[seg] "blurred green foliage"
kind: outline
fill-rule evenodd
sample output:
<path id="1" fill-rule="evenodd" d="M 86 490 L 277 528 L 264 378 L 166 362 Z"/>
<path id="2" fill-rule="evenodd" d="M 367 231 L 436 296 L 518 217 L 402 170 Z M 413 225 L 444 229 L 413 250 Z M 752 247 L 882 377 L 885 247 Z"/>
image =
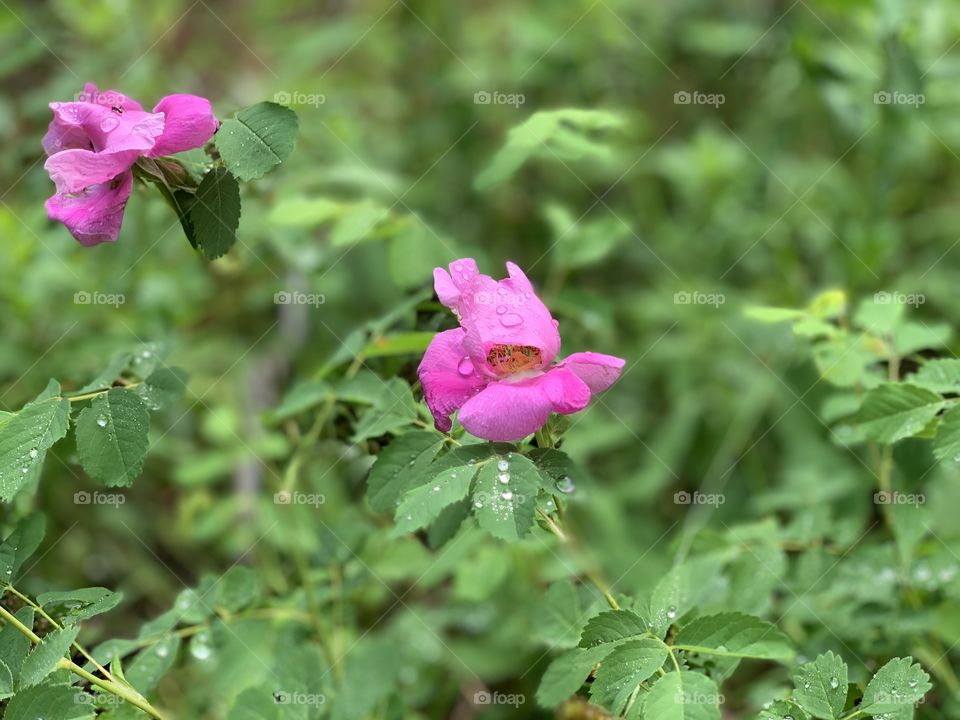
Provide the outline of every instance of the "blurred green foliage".
<path id="1" fill-rule="evenodd" d="M 3 3 L 0 114 L 0 317 L 0 412 L 20 409 L 56 377 L 67 392 L 85 386 L 116 355 L 155 342 L 191 374 L 187 395 L 154 417 L 144 473 L 116 505 L 76 504 L 73 494 L 97 490 L 70 446 L 51 449 L 41 480 L 2 509 L 7 532 L 34 508 L 47 514 L 46 538 L 16 586 L 31 595 L 96 585 L 124 592 L 122 604 L 82 624 L 85 647 L 116 637 L 163 651 L 172 668 L 128 667 L 174 717 L 519 717 L 553 716 L 533 700 L 541 677 L 558 651 L 578 644 L 569 622 L 551 627 L 564 579 L 600 572 L 617 592 L 648 599 L 659 580 L 688 560 L 713 610 L 755 613 L 779 625 L 799 650 L 798 664 L 830 650 L 847 662 L 853 699 L 889 659 L 913 655 L 934 678 L 917 718 L 958 718 L 958 583 L 957 467 L 933 462 L 929 441 L 905 439 L 889 455 L 891 488 L 926 496 L 922 527 L 899 511 L 891 522 L 874 502 L 880 457 L 827 428 L 844 415 L 821 372 L 841 358 L 808 357 L 808 336 L 743 315 L 745 306 L 804 307 L 823 290 L 922 297 L 909 318 L 928 328 L 957 325 L 960 118 L 956 118 L 959 14 L 956 0 L 630 3 L 625 0 L 513 3 L 226 1 L 47 0 Z M 439 551 L 416 536 L 392 537 L 392 520 L 365 503 L 365 478 L 383 435 L 403 426 L 361 426 L 377 398 L 331 394 L 328 383 L 365 374 L 411 381 L 428 333 L 450 325 L 430 296 L 431 268 L 468 255 L 496 275 L 507 258 L 523 266 L 561 323 L 565 352 L 591 349 L 628 358 L 620 384 L 573 420 L 562 447 L 583 468 L 569 501 L 569 523 L 580 544 L 571 550 L 542 533 L 508 546 L 468 526 Z M 301 117 L 297 148 L 282 168 L 246 187 L 238 243 L 227 257 L 207 264 L 190 248 L 166 205 L 139 187 L 117 244 L 83 249 L 42 208 L 53 188 L 41 165 L 48 101 L 71 99 L 88 80 L 151 102 L 174 91 L 208 96 L 221 120 L 263 99 L 288 102 Z M 723 664 L 708 671 L 722 681 L 729 717 L 754 716 L 793 688 L 788 667 L 758 661 L 737 672 Z M 319 682 L 328 701 L 323 708 L 271 705 L 258 688 L 305 693 Z M 253 569 L 256 587 L 225 600 L 217 579 L 235 565 Z M 303 493 L 323 494 L 322 505 L 274 502 L 293 471 Z M 474 693 L 486 689 L 526 696 L 521 706 L 476 706 Z M 602 598 L 577 582 L 574 615 L 599 612 Z M 116 306 L 76 303 L 77 292 L 123 295 Z M 191 605 L 190 592 L 213 593 L 219 620 Z M 678 492 L 724 495 L 719 506 L 685 504 Z M 914 350 L 953 359 L 956 337 Z M 584 705 L 568 703 L 562 717 L 589 717 Z M 277 293 L 300 293 L 310 304 L 283 304 Z M 877 372 L 875 354 L 861 368 Z"/>

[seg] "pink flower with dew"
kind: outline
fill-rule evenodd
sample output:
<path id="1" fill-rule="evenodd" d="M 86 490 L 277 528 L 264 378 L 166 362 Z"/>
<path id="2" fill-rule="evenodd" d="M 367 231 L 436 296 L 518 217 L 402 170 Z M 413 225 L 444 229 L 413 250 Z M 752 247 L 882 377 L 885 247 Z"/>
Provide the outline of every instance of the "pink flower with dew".
<path id="1" fill-rule="evenodd" d="M 204 146 L 220 127 L 208 100 L 197 96 L 177 94 L 164 97 L 151 112 L 146 112 L 139 103 L 115 91 L 99 91 L 94 84 L 88 83 L 75 102 L 49 103 L 54 117 L 42 142 L 48 158 L 44 166 L 56 186 L 56 193 L 44 203 L 50 218 L 62 222 L 82 245 L 89 246 L 117 239 L 123 219 L 124 208 L 132 189 L 132 167 L 140 156 L 158 157 Z"/>
<path id="2" fill-rule="evenodd" d="M 507 261 L 508 278 L 499 281 L 479 273 L 474 259 L 461 259 L 451 263 L 449 273 L 441 267 L 434 270 L 435 290 L 441 302 L 456 314 L 461 327 L 437 333 L 428 347 L 417 371 L 438 430 L 446 432 L 452 428 L 451 413 L 458 412 L 458 421 L 474 436 L 493 441 L 515 441 L 534 433 L 546 423 L 551 413 L 572 414 L 586 408 L 593 394 L 609 388 L 619 377 L 625 360 L 595 352 L 579 352 L 553 364 L 561 346 L 557 324 L 519 266 Z"/>

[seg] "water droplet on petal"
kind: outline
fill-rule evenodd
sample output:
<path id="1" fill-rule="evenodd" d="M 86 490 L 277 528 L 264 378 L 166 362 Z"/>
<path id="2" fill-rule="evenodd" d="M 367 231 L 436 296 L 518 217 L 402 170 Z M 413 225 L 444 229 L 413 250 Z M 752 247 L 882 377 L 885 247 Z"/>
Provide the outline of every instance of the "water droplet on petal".
<path id="1" fill-rule="evenodd" d="M 502 315 L 508 311 L 508 309 L 506 305 L 499 305 L 496 309 L 497 314 Z"/>
<path id="2" fill-rule="evenodd" d="M 515 313 L 507 313 L 500 317 L 500 323 L 505 327 L 513 327 L 523 324 L 523 318 L 519 315 Z"/>
<path id="3" fill-rule="evenodd" d="M 460 360 L 458 367 L 458 371 L 460 375 L 465 376 L 471 376 L 474 372 L 474 366 L 472 362 L 469 357 L 465 357 Z"/>
<path id="4" fill-rule="evenodd" d="M 100 123 L 100 129 L 104 132 L 110 132 L 117 128 L 120 122 L 114 116 L 109 116 L 102 119 Z"/>

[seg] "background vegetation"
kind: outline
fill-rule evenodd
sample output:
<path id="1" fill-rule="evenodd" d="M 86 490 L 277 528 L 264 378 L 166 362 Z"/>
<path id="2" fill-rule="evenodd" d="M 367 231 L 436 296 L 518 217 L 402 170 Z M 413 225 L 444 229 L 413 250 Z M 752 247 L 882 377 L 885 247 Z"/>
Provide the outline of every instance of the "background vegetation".
<path id="1" fill-rule="evenodd" d="M 229 708 L 245 688 L 322 687 L 324 707 L 288 709 L 292 717 L 588 717 L 580 701 L 547 710 L 534 700 L 541 677 L 558 650 L 576 644 L 579 634 L 554 624 L 556 583 L 599 573 L 615 592 L 644 599 L 671 568 L 719 548 L 732 551 L 718 568 L 695 571 L 716 607 L 764 616 L 787 633 L 803 662 L 829 650 L 843 657 L 860 687 L 888 659 L 913 655 L 935 682 L 917 717 L 958 718 L 959 482 L 955 466 L 936 464 L 924 440 L 903 440 L 889 457 L 836 435 L 830 360 L 812 363 L 807 339 L 742 313 L 748 305 L 803 307 L 829 289 L 824 319 L 849 318 L 861 299 L 914 297 L 908 317 L 933 335 L 909 350 L 905 373 L 930 356 L 953 358 L 958 256 L 960 5 L 952 0 L 631 3 L 624 0 L 462 4 L 404 0 L 379 2 L 51 0 L 3 3 L 0 115 L 0 318 L 0 410 L 17 411 L 56 377 L 68 391 L 85 386 L 117 353 L 149 351 L 190 372 L 187 395 L 154 416 L 143 476 L 111 504 L 78 504 L 74 493 L 98 491 L 68 443 L 52 449 L 41 479 L 1 509 L 7 531 L 35 508 L 47 515 L 46 538 L 16 584 L 27 595 L 97 585 L 124 592 L 119 606 L 82 624 L 82 644 L 135 636 L 184 592 L 241 565 L 255 571 L 260 616 L 178 616 L 185 648 L 151 695 L 175 717 L 241 717 Z M 329 390 L 344 378 L 413 378 L 425 335 L 452 322 L 430 297 L 431 268 L 467 255 L 496 276 L 507 258 L 523 266 L 561 322 L 565 353 L 589 348 L 628 359 L 620 384 L 575 418 L 562 447 L 583 468 L 568 499 L 573 546 L 539 532 L 510 545 L 469 528 L 437 550 L 415 535 L 393 536 L 390 516 L 370 510 L 364 476 L 392 427 L 369 425 L 386 410 L 373 389 Z M 301 117 L 297 149 L 281 169 L 245 188 L 239 244 L 225 258 L 208 264 L 191 250 L 170 210 L 154 194 L 135 190 L 119 242 L 86 250 L 46 217 L 42 201 L 52 192 L 40 146 L 52 101 L 71 99 L 88 80 L 152 103 L 172 91 L 207 95 L 221 119 L 264 98 L 290 103 Z M 789 692 L 791 666 L 753 661 L 724 685 L 726 717 L 751 717 Z M 874 499 L 877 489 L 924 495 L 922 520 L 901 534 Z M 477 706 L 473 694 L 488 688 L 525 697 L 519 706 Z M 275 504 L 274 493 L 293 484 L 323 504 Z M 578 607 L 601 609 L 597 590 L 575 581 Z M 117 306 L 76 303 L 82 292 L 123 295 Z M 680 491 L 723 495 L 720 505 L 684 504 Z M 283 292 L 313 294 L 316 305 L 276 304 Z M 853 371 L 889 370 L 882 352 Z"/>

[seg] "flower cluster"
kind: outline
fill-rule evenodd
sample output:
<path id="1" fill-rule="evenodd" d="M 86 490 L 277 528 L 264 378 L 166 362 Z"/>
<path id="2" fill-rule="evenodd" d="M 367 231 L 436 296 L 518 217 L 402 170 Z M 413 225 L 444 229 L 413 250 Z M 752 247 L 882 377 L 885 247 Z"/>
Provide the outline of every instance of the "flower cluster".
<path id="1" fill-rule="evenodd" d="M 203 146 L 212 138 L 219 125 L 208 100 L 194 95 L 178 94 L 166 96 L 148 113 L 139 103 L 115 91 L 100 91 L 90 82 L 74 102 L 54 102 L 49 104 L 54 117 L 43 140 L 43 146 L 48 156 L 45 167 L 56 186 L 56 192 L 45 204 L 50 218 L 62 222 L 80 243 L 87 246 L 117 239 L 123 219 L 124 209 L 131 192 L 133 180 L 132 168 L 141 156 L 155 158 Z"/>

